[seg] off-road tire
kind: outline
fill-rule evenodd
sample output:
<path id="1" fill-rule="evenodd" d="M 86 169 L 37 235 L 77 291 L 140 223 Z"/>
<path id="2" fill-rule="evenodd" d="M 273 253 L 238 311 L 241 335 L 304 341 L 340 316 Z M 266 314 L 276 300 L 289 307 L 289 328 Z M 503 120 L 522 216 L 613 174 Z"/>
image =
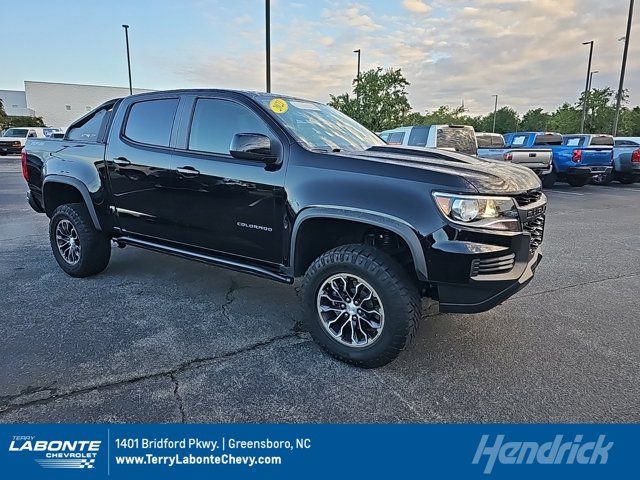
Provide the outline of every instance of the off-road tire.
<path id="1" fill-rule="evenodd" d="M 102 272 L 108 265 L 111 253 L 110 239 L 103 233 L 97 230 L 94 225 L 85 205 L 81 203 L 61 205 L 55 209 L 50 221 L 49 232 L 51 247 L 55 258 L 60 267 L 69 275 L 73 277 L 88 277 Z M 65 259 L 58 246 L 56 236 L 57 225 L 64 220 L 70 222 L 77 234 L 80 246 L 79 257 L 76 263 L 71 263 Z"/>
<path id="2" fill-rule="evenodd" d="M 351 244 L 334 248 L 318 257 L 307 270 L 302 285 L 302 297 L 306 326 L 314 339 L 327 353 L 344 362 L 363 368 L 373 368 L 380 367 L 394 360 L 410 343 L 417 331 L 421 314 L 421 299 L 416 282 L 412 280 L 407 272 L 389 255 L 373 247 L 359 244 Z M 369 346 L 359 348 L 345 345 L 333 338 L 323 325 L 317 306 L 319 290 L 324 282 L 333 275 L 341 273 L 356 275 L 373 287 L 379 297 L 384 309 L 384 323 L 378 339 Z"/>
<path id="3" fill-rule="evenodd" d="M 581 177 L 567 177 L 567 182 L 570 186 L 575 187 L 582 187 L 586 185 L 590 182 L 590 178 L 588 177 L 585 178 Z"/>

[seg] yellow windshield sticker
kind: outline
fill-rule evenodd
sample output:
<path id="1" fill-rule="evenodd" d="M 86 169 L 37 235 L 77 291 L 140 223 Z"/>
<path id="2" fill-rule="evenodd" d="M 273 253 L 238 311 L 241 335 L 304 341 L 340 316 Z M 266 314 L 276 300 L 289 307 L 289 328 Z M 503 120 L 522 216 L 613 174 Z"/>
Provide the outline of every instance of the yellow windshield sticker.
<path id="1" fill-rule="evenodd" d="M 286 101 L 284 99 L 276 98 L 271 100 L 269 105 L 271 109 L 274 113 L 281 114 L 285 113 L 288 109 L 288 105 Z"/>

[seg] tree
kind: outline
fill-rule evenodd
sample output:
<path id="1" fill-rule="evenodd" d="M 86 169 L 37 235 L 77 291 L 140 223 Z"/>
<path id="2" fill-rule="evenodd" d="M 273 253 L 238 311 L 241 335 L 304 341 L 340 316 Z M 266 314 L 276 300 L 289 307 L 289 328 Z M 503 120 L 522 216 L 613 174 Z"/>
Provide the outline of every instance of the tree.
<path id="1" fill-rule="evenodd" d="M 4 108 L 2 100 L 0 98 L 0 127 L 3 127 L 7 122 L 7 116 L 5 111 Z"/>
<path id="2" fill-rule="evenodd" d="M 7 119 L 5 127 L 46 127 L 41 117 L 21 116 L 7 116 Z"/>
<path id="3" fill-rule="evenodd" d="M 502 133 L 502 134 L 519 130 L 520 119 L 516 111 L 510 107 L 505 106 L 496 111 L 496 124 L 495 133 Z M 474 127 L 478 131 L 489 132 L 493 131 L 494 113 L 492 112 L 482 117 L 477 117 Z"/>
<path id="4" fill-rule="evenodd" d="M 565 103 L 557 109 L 552 115 L 548 123 L 548 130 L 567 134 L 580 132 L 580 127 L 582 114 L 582 110 L 568 103 Z"/>
<path id="5" fill-rule="evenodd" d="M 520 125 L 520 131 L 544 131 L 548 130 L 548 123 L 551 117 L 549 113 L 544 112 L 542 108 L 537 108 L 528 110 L 523 116 Z"/>
<path id="6" fill-rule="evenodd" d="M 401 70 L 376 68 L 363 73 L 353 81 L 353 98 L 347 92 L 337 96 L 331 95 L 329 105 L 341 111 L 373 131 L 379 131 L 396 127 L 402 124 L 411 110 L 407 95 L 406 88 L 409 84 L 402 74 Z"/>

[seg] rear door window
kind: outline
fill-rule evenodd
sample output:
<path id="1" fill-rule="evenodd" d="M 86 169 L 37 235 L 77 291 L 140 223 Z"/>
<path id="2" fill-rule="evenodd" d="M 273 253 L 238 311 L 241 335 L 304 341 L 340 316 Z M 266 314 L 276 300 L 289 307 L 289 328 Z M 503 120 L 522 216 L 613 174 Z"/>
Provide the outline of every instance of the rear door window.
<path id="1" fill-rule="evenodd" d="M 148 100 L 135 103 L 130 107 L 124 131 L 124 136 L 133 141 L 144 144 L 164 147 L 168 147 L 170 144 L 173 123 L 179 101 L 176 97 L 169 99 L 164 99 Z"/>

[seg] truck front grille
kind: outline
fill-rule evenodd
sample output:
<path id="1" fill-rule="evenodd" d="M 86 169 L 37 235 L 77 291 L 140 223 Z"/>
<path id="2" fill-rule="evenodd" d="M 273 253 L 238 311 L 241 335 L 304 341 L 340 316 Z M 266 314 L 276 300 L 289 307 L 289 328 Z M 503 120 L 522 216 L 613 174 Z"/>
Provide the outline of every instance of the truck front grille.
<path id="1" fill-rule="evenodd" d="M 509 271 L 513 268 L 515 260 L 515 254 L 513 253 L 504 256 L 482 259 L 477 259 L 473 260 L 471 268 L 471 276 L 491 274 L 505 273 Z"/>
<path id="2" fill-rule="evenodd" d="M 531 190 L 521 194 L 513 196 L 519 206 L 522 207 L 528 205 L 537 201 L 541 198 L 542 194 L 541 190 Z"/>
<path id="3" fill-rule="evenodd" d="M 526 221 L 523 225 L 524 231 L 530 232 L 531 238 L 530 245 L 530 249 L 531 253 L 535 252 L 535 251 L 540 245 L 542 243 L 544 231 L 545 217 L 544 215 L 540 215 Z"/>

